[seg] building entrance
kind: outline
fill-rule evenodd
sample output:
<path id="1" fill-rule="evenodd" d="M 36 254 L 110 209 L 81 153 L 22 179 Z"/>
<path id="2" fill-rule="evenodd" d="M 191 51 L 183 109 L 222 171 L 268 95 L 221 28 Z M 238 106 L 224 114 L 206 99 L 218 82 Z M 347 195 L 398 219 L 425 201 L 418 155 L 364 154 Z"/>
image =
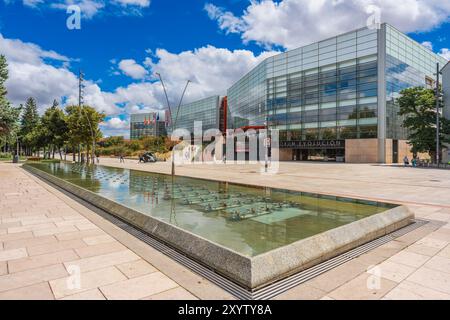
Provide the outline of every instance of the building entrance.
<path id="1" fill-rule="evenodd" d="M 292 141 L 281 143 L 282 147 L 292 148 L 292 160 L 297 161 L 312 161 L 335 162 L 345 162 L 345 140 L 320 140 L 318 141 Z"/>
<path id="2" fill-rule="evenodd" d="M 293 150 L 294 161 L 310 161 L 331 162 L 345 162 L 345 150 L 329 149 L 312 149 L 302 150 L 296 149 L 298 150 Z"/>

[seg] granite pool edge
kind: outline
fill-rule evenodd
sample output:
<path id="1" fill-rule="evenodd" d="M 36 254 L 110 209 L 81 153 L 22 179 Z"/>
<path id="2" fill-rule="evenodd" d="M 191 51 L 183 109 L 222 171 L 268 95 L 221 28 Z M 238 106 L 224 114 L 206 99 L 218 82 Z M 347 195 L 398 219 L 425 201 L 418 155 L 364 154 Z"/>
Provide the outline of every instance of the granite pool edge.
<path id="1" fill-rule="evenodd" d="M 367 243 L 394 232 L 411 224 L 416 216 L 405 206 L 400 206 L 351 223 L 296 242 L 286 246 L 276 249 L 253 258 L 251 267 L 252 273 L 252 278 L 251 282 L 253 288 L 261 287 L 312 267 Z"/>
<path id="2" fill-rule="evenodd" d="M 400 206 L 296 242 L 254 257 L 247 257 L 201 237 L 155 218 L 146 215 L 140 212 L 119 204 L 95 193 L 52 175 L 29 165 L 23 165 L 24 169 L 40 178 L 44 179 L 98 207 L 122 219 L 177 249 L 193 259 L 205 265 L 233 281 L 250 290 L 265 286 L 276 281 L 311 267 L 411 224 L 414 216 L 406 206 Z"/>

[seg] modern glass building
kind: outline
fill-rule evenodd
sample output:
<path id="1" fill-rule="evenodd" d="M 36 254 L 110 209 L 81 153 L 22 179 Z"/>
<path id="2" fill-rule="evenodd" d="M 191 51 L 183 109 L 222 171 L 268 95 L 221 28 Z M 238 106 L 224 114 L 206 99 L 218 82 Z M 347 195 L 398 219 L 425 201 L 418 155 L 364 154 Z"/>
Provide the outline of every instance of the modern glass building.
<path id="1" fill-rule="evenodd" d="M 134 114 L 130 115 L 130 139 L 135 140 L 145 137 L 150 136 L 157 137 L 166 135 L 166 125 L 165 116 L 158 113 L 147 113 L 143 114 Z"/>
<path id="2" fill-rule="evenodd" d="M 228 127 L 233 129 L 264 128 L 267 120 L 269 126 L 280 130 L 280 160 L 321 160 L 355 162 L 373 162 L 388 163 L 397 162 L 410 152 L 406 140 L 406 133 L 402 126 L 403 119 L 398 116 L 398 107 L 394 101 L 402 89 L 415 86 L 433 86 L 437 62 L 444 66 L 448 61 L 387 24 L 382 24 L 380 29 L 363 28 L 268 58 L 251 71 L 228 90 Z"/>
<path id="3" fill-rule="evenodd" d="M 444 116 L 448 119 L 450 119 L 450 62 L 443 67 L 442 72 L 444 99 Z"/>
<path id="4" fill-rule="evenodd" d="M 450 62 L 443 67 L 442 72 L 442 82 L 444 97 L 444 110 L 443 110 L 445 118 L 450 119 Z M 447 149 L 443 151 L 443 162 L 446 163 L 450 163 L 450 146 L 447 146 Z"/>
<path id="5" fill-rule="evenodd" d="M 183 105 L 179 109 L 175 107 L 172 111 L 172 120 L 175 124 L 174 129 L 185 129 L 194 134 L 194 121 L 202 122 L 203 131 L 211 129 L 218 129 L 220 125 L 220 109 L 222 98 L 219 96 L 214 96 Z M 168 129 L 170 135 L 172 130 L 172 125 L 170 122 Z"/>

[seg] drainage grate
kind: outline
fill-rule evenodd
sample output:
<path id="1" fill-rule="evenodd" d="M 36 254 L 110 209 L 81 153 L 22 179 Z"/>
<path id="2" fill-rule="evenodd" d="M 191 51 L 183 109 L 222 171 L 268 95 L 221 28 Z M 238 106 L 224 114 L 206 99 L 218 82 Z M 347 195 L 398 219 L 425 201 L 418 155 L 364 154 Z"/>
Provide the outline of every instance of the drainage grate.
<path id="1" fill-rule="evenodd" d="M 74 195 L 45 179 L 41 178 L 73 199 L 79 202 L 110 222 L 132 235 L 189 269 L 215 284 L 239 299 L 244 300 L 268 300 L 339 266 L 372 250 L 411 232 L 427 224 L 435 224 L 435 222 L 420 220 L 413 220 L 412 224 L 399 230 L 363 245 L 308 269 L 293 275 L 263 288 L 252 291 L 246 289 L 217 273 L 213 270 L 202 264 L 188 257 L 145 232 L 137 228 L 117 217 Z"/>

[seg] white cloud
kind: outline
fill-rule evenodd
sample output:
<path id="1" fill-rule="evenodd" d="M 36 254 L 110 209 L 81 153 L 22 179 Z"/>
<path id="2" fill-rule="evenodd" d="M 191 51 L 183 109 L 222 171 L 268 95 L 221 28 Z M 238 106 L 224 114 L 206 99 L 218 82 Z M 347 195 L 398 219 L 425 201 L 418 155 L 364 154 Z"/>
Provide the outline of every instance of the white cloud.
<path id="1" fill-rule="evenodd" d="M 143 7 L 147 7 L 150 6 L 150 0 L 114 0 L 112 1 L 125 6 L 132 5 Z"/>
<path id="2" fill-rule="evenodd" d="M 275 53 L 267 52 L 257 56 L 247 50 L 238 50 L 232 51 L 211 46 L 207 46 L 191 51 L 186 51 L 179 53 L 172 53 L 162 49 L 155 50 L 155 54 L 145 60 L 146 67 L 153 72 L 160 72 L 164 78 L 172 105 L 177 104 L 187 79 L 194 81 L 187 90 L 184 102 L 188 102 L 206 97 L 211 95 L 226 94 L 226 90 L 235 82 L 265 58 Z M 16 105 L 25 102 L 28 97 L 35 97 L 41 113 L 52 103 L 54 99 L 65 100 L 67 104 L 78 104 L 78 84 L 77 75 L 68 68 L 72 59 L 53 51 L 49 51 L 31 43 L 27 43 L 14 39 L 6 39 L 0 33 L 0 54 L 5 54 L 8 60 L 10 76 L 6 84 L 9 99 Z M 147 79 L 117 88 L 110 92 L 103 91 L 98 83 L 87 79 L 84 99 L 86 103 L 114 118 L 132 113 L 148 112 L 166 109 L 166 101 L 161 85 L 153 78 Z M 112 120 L 105 124 L 105 129 L 110 131 L 116 127 L 124 127 L 125 123 Z"/>
<path id="3" fill-rule="evenodd" d="M 433 46 L 432 42 L 428 41 L 424 41 L 423 43 L 422 41 L 422 45 L 430 50 L 433 50 Z"/>
<path id="4" fill-rule="evenodd" d="M 450 49 L 446 48 L 444 48 L 440 50 L 440 55 L 448 60 L 450 60 Z"/>
<path id="5" fill-rule="evenodd" d="M 118 136 L 124 136 L 125 138 L 129 138 L 130 129 L 129 124 L 129 117 L 126 118 L 126 120 L 123 120 L 119 117 L 112 117 L 100 124 L 100 127 L 103 133 L 104 138 L 105 137 Z"/>
<path id="6" fill-rule="evenodd" d="M 124 130 L 129 128 L 129 122 L 118 117 L 113 117 L 108 120 L 101 123 L 101 127 L 104 129 L 115 130 Z"/>
<path id="7" fill-rule="evenodd" d="M 232 12 L 225 11 L 221 8 L 209 3 L 204 5 L 204 9 L 208 14 L 209 18 L 218 22 L 220 29 L 224 30 L 228 33 L 239 33 L 245 30 L 243 21 L 235 16 Z"/>
<path id="8" fill-rule="evenodd" d="M 38 46 L 34 44 L 30 43 L 25 43 L 20 40 L 13 40 L 4 38 L 0 33 L 0 52 L 8 57 L 8 61 L 26 62 L 32 64 L 38 64 L 43 62 L 43 59 L 50 59 L 64 63 L 70 62 L 70 58 L 52 51 L 43 50 Z"/>
<path id="9" fill-rule="evenodd" d="M 118 15 L 142 15 L 142 9 L 149 7 L 152 1 L 148 0 L 113 0 L 109 1 L 103 0 L 58 0 L 54 1 L 46 0 L 22 0 L 23 5 L 31 8 L 40 9 L 47 8 L 61 10 L 66 10 L 69 5 L 79 5 L 82 14 L 85 18 L 90 19 L 102 12 L 107 12 Z M 7 4 L 12 2 L 15 0 L 2 0 Z"/>
<path id="10" fill-rule="evenodd" d="M 383 0 L 284 0 L 277 2 L 270 0 L 258 1 L 254 0 L 246 9 L 241 16 L 237 17 L 230 12 L 214 7 L 206 6 L 208 14 L 211 18 L 217 20 L 220 28 L 228 32 L 239 32 L 244 42 L 254 41 L 265 46 L 280 45 L 286 48 L 290 49 L 311 43 L 366 25 L 370 15 L 368 11 L 369 6 L 374 5 L 381 9 L 381 20 L 392 24 L 404 32 L 429 31 L 443 23 L 448 21 L 450 14 L 450 1 L 432 0 L 405 0 L 401 1 Z"/>
<path id="11" fill-rule="evenodd" d="M 450 49 L 446 48 L 443 48 L 437 53 L 448 60 L 450 60 Z M 432 42 L 428 41 L 424 41 L 423 43 L 422 41 L 422 45 L 429 49 L 433 51 L 434 46 Z"/>
<path id="12" fill-rule="evenodd" d="M 56 9 L 67 10 L 68 6 L 73 5 L 77 5 L 80 7 L 81 13 L 84 17 L 89 19 L 93 17 L 101 11 L 105 6 L 104 1 L 92 0 L 67 0 L 59 2 L 54 2 L 50 4 L 50 7 Z"/>
<path id="13" fill-rule="evenodd" d="M 27 6 L 33 7 L 39 4 L 43 3 L 44 0 L 23 0 L 23 4 Z"/>
<path id="14" fill-rule="evenodd" d="M 247 50 L 237 50 L 231 51 L 227 49 L 222 49 L 211 46 L 207 46 L 191 51 L 185 51 L 178 54 L 171 53 L 163 49 L 157 49 L 155 55 L 154 59 L 147 58 L 145 64 L 155 72 L 161 73 L 171 94 L 176 96 L 174 103 L 178 99 L 187 79 L 193 81 L 186 94 L 186 101 L 191 101 L 211 95 L 220 94 L 226 94 L 226 89 L 239 79 L 264 59 L 275 53 L 273 52 L 266 52 L 258 56 Z"/>
<path id="15" fill-rule="evenodd" d="M 0 33 L 0 54 L 4 54 L 7 58 L 9 67 L 9 78 L 6 83 L 8 94 L 8 98 L 16 105 L 23 103 L 29 97 L 33 97 L 37 99 L 40 111 L 42 111 L 52 103 L 54 99 L 60 100 L 64 97 L 67 98 L 69 103 L 77 103 L 78 99 L 78 85 L 77 76 L 68 69 L 68 65 L 72 59 L 52 51 L 47 51 L 32 43 L 26 43 L 16 39 L 6 39 Z M 108 95 L 102 92 L 99 86 L 95 83 L 91 81 L 87 81 L 85 90 L 86 94 L 85 100 L 94 106 L 100 111 L 111 113 L 119 112 L 115 105 L 108 102 Z"/>
<path id="16" fill-rule="evenodd" d="M 134 79 L 143 79 L 148 73 L 146 69 L 135 61 L 136 60 L 130 59 L 124 59 L 119 62 L 118 67 L 124 74 L 133 78 Z"/>

